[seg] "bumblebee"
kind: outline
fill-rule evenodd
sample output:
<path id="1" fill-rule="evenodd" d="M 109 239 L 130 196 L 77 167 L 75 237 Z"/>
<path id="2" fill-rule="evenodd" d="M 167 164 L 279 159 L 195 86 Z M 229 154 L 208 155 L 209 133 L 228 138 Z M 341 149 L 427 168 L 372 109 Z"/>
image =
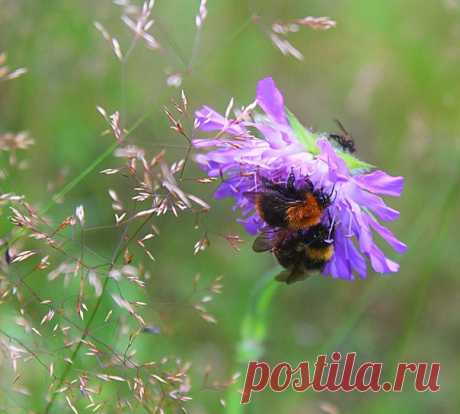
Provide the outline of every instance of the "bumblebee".
<path id="1" fill-rule="evenodd" d="M 334 141 L 344 152 L 354 153 L 356 150 L 354 141 L 350 133 L 347 131 L 339 120 L 335 120 L 336 123 L 341 131 L 341 133 L 330 133 L 328 136 L 329 139 Z"/>
<path id="2" fill-rule="evenodd" d="M 271 251 L 274 255 L 281 266 L 286 269 L 276 276 L 276 280 L 290 284 L 304 279 L 317 272 L 321 272 L 329 260 L 333 257 L 334 251 L 334 227 L 325 225 L 320 223 L 306 230 L 291 231 L 283 229 L 268 231 L 258 236 L 254 242 L 253 246 L 253 250 L 257 252 Z"/>
<path id="3" fill-rule="evenodd" d="M 269 226 L 293 230 L 297 230 L 306 229 L 320 223 L 323 213 L 332 202 L 331 198 L 334 190 L 330 194 L 326 193 L 322 190 L 315 190 L 311 181 L 306 177 L 304 183 L 300 188 L 296 188 L 295 181 L 295 175 L 291 171 L 286 184 L 276 183 L 261 176 L 263 191 L 245 193 L 246 197 L 254 202 L 257 213 Z"/>

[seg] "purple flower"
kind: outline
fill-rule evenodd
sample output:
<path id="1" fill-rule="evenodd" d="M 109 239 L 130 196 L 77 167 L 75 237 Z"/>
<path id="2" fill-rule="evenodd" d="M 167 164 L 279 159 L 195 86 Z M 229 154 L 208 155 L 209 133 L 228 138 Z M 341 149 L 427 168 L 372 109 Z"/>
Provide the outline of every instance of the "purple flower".
<path id="1" fill-rule="evenodd" d="M 253 202 L 243 194 L 259 189 L 261 176 L 276 181 L 285 181 L 292 170 L 298 180 L 308 176 L 315 187 L 328 192 L 334 190 L 335 198 L 328 210 L 335 223 L 335 253 L 324 269 L 324 274 L 337 278 L 353 280 L 355 272 L 363 278 L 367 275 L 366 256 L 374 272 L 382 273 L 398 272 L 399 265 L 385 256 L 372 237 L 377 234 L 397 252 L 402 254 L 406 249 L 406 245 L 397 239 L 392 232 L 378 221 L 393 221 L 399 216 L 399 212 L 387 206 L 380 195 L 397 197 L 402 193 L 403 177 L 393 177 L 380 170 L 372 170 L 371 166 L 360 161 L 351 155 L 333 146 L 326 135 L 314 134 L 302 127 L 295 117 L 286 110 L 283 97 L 271 78 L 265 78 L 258 83 L 256 102 L 245 109 L 235 118 L 228 119 L 206 106 L 196 112 L 195 128 L 205 132 L 214 132 L 213 137 L 194 140 L 194 147 L 208 151 L 198 153 L 196 160 L 210 177 L 226 177 L 214 193 L 216 198 L 232 197 L 235 201 L 234 208 L 241 211 L 240 221 L 251 235 L 261 231 L 266 225 L 256 213 Z M 264 114 L 252 113 L 256 104 L 263 110 Z"/>

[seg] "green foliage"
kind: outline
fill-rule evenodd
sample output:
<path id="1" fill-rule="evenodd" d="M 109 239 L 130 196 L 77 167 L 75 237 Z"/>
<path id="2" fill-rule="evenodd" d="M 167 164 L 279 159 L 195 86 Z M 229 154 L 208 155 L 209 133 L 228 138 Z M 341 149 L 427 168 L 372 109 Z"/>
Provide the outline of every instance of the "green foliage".
<path id="1" fill-rule="evenodd" d="M 319 155 L 319 149 L 316 142 L 320 135 L 315 134 L 304 127 L 291 111 L 287 110 L 289 122 L 295 135 L 298 139 L 312 155 Z M 344 151 L 340 148 L 336 148 L 338 154 L 343 159 L 347 166 L 352 172 L 363 171 L 367 171 L 375 167 L 370 164 L 360 160 L 348 152 Z"/>

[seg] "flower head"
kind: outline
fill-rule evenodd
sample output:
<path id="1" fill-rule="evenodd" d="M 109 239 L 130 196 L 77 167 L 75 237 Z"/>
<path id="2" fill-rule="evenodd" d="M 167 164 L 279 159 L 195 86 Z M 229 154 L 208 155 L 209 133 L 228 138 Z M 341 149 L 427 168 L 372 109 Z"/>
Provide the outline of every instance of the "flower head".
<path id="1" fill-rule="evenodd" d="M 258 83 L 255 103 L 244 109 L 236 118 L 230 119 L 205 106 L 196 112 L 195 127 L 203 132 L 215 132 L 214 137 L 194 140 L 194 146 L 201 150 L 208 150 L 197 155 L 196 160 L 209 176 L 224 178 L 215 193 L 215 198 L 232 197 L 235 201 L 235 208 L 241 211 L 240 221 L 250 234 L 256 234 L 264 229 L 267 225 L 256 212 L 254 201 L 246 196 L 260 187 L 262 178 L 278 182 L 285 182 L 292 171 L 299 185 L 306 176 L 316 188 L 320 188 L 327 193 L 334 193 L 333 203 L 326 209 L 335 226 L 334 240 L 335 253 L 324 269 L 324 274 L 352 281 L 355 273 L 364 278 L 367 273 L 366 256 L 373 270 L 379 273 L 389 273 L 398 271 L 399 265 L 385 256 L 374 240 L 374 234 L 380 235 L 397 253 L 403 253 L 407 246 L 397 239 L 388 228 L 384 227 L 379 221 L 393 221 L 399 216 L 399 212 L 387 206 L 381 196 L 400 196 L 403 186 L 403 178 L 391 176 L 359 160 L 347 152 L 333 145 L 325 134 L 315 134 L 304 128 L 294 116 L 285 108 L 283 96 L 271 78 L 265 78 Z M 263 113 L 250 114 L 256 105 L 262 109 Z"/>

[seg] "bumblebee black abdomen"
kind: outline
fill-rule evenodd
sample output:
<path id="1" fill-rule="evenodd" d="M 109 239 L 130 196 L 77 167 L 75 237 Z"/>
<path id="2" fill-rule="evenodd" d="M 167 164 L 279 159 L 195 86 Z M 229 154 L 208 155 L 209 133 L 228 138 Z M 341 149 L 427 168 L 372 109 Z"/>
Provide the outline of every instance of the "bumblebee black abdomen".
<path id="1" fill-rule="evenodd" d="M 294 264 L 301 263 L 302 259 L 302 255 L 297 252 L 283 249 L 275 249 L 274 252 L 273 252 L 280 265 L 284 267 L 284 268 L 288 268 Z"/>
<path id="2" fill-rule="evenodd" d="M 276 246 L 273 250 L 274 254 L 281 266 L 287 268 L 296 265 L 302 264 L 304 253 L 305 245 L 299 233 L 295 232 L 296 233 L 291 233 L 282 240 Z"/>

